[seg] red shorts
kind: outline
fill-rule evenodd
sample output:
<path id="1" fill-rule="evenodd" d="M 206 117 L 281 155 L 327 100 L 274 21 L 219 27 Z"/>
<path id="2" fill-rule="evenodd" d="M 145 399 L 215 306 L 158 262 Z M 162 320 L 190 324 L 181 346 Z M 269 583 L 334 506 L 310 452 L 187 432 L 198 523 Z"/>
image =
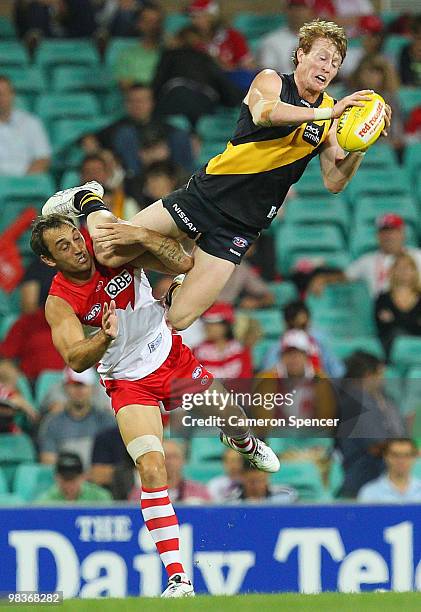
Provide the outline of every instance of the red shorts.
<path id="1" fill-rule="evenodd" d="M 188 393 L 203 393 L 213 382 L 213 375 L 202 366 L 194 356 L 190 349 L 182 343 L 181 337 L 173 334 L 172 341 L 172 348 L 167 358 L 159 368 L 145 377 L 136 381 L 120 380 L 105 380 L 104 382 L 107 393 L 111 399 L 112 406 L 116 414 L 123 407 L 127 405 L 136 404 L 147 406 L 159 406 L 159 402 L 163 403 L 166 410 L 171 410 L 176 408 L 180 405 L 183 394 Z"/>

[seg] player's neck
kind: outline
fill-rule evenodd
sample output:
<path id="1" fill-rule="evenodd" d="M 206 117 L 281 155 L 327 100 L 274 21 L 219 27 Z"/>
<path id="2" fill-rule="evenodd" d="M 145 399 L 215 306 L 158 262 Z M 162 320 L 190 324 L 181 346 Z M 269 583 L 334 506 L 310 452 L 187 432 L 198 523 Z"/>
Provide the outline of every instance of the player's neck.
<path id="1" fill-rule="evenodd" d="M 297 70 L 294 74 L 294 79 L 297 89 L 299 96 L 304 100 L 310 103 L 310 104 L 314 104 L 318 99 L 320 95 L 320 92 L 308 90 L 304 83 L 301 79 L 299 73 L 298 75 Z"/>
<path id="2" fill-rule="evenodd" d="M 62 271 L 63 276 L 69 281 L 74 284 L 78 285 L 82 285 L 91 280 L 95 273 L 95 267 L 93 262 L 90 270 L 89 270 L 78 273 L 71 273 L 66 271 Z"/>

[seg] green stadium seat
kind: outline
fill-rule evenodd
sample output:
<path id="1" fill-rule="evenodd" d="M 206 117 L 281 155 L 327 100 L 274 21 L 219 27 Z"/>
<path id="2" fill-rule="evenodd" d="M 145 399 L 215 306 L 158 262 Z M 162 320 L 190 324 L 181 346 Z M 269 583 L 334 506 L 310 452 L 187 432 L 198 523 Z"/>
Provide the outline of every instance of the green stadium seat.
<path id="1" fill-rule="evenodd" d="M 273 282 L 269 283 L 270 290 L 274 296 L 275 300 L 275 307 L 282 308 L 286 304 L 290 302 L 298 299 L 298 292 L 296 287 L 293 282 L 285 281 L 283 282 Z"/>
<path id="2" fill-rule="evenodd" d="M 190 24 L 191 22 L 187 14 L 183 13 L 179 13 L 173 12 L 175 13 L 170 13 L 165 16 L 164 27 L 164 33 L 172 35 L 176 33 L 182 28 Z"/>
<path id="3" fill-rule="evenodd" d="M 45 122 L 49 122 L 59 119 L 69 119 L 97 117 L 100 113 L 100 107 L 97 99 L 95 95 L 87 93 L 49 93 L 40 95 L 35 106 L 35 111 Z"/>
<path id="4" fill-rule="evenodd" d="M 34 174 L 19 177 L 5 176 L 0 176 L 0 192 L 3 203 L 11 200 L 29 205 L 33 203 L 47 199 L 56 191 L 55 184 L 49 174 Z"/>
<path id="5" fill-rule="evenodd" d="M 199 167 L 208 163 L 210 159 L 222 153 L 225 149 L 227 144 L 226 140 L 222 140 L 218 142 L 206 142 L 202 145 L 198 159 L 198 167 Z"/>
<path id="6" fill-rule="evenodd" d="M 236 125 L 236 117 L 232 116 L 216 115 L 217 116 L 208 115 L 203 117 L 198 121 L 197 128 L 197 132 L 202 141 L 207 143 L 214 142 L 220 143 L 221 142 L 227 142 L 233 135 Z"/>
<path id="7" fill-rule="evenodd" d="M 405 116 L 409 115 L 413 109 L 421 105 L 421 88 L 401 87 L 398 92 L 398 96 L 400 104 L 402 111 Z"/>
<path id="8" fill-rule="evenodd" d="M 417 458 L 414 465 L 412 475 L 413 473 L 413 476 L 419 479 L 421 479 L 421 458 Z"/>
<path id="9" fill-rule="evenodd" d="M 90 117 L 92 118 L 68 119 L 61 119 L 54 122 L 51 133 L 54 151 L 56 155 L 66 149 L 77 143 L 77 141 L 85 135 L 94 133 L 109 124 L 110 120 L 109 117 Z M 65 161 L 65 165 L 70 166 L 68 157 Z M 83 152 L 79 156 L 83 157 Z M 78 161 L 75 166 L 79 165 Z"/>
<path id="10" fill-rule="evenodd" d="M 32 464 L 22 464 L 17 467 L 14 479 L 13 488 L 13 492 L 18 495 L 27 502 L 31 502 L 51 487 L 54 483 L 54 465 Z"/>
<path id="11" fill-rule="evenodd" d="M 1 73 L 9 78 L 13 84 L 14 88 L 18 94 L 25 94 L 33 96 L 35 94 L 41 93 L 47 89 L 47 84 L 43 70 L 38 67 L 32 66 L 9 66 L 5 67 L 1 67 Z"/>
<path id="12" fill-rule="evenodd" d="M 305 461 L 282 461 L 280 470 L 271 476 L 271 480 L 272 484 L 282 484 L 293 487 L 297 490 L 301 501 L 320 501 L 327 495 L 322 482 L 320 471 L 314 463 Z"/>
<path id="13" fill-rule="evenodd" d="M 9 17 L 1 15 L 0 18 L 0 39 L 12 39 L 16 37 L 16 33 L 14 23 Z"/>
<path id="14" fill-rule="evenodd" d="M 0 495 L 2 495 L 9 492 L 8 488 L 7 479 L 2 469 L 0 467 Z"/>
<path id="15" fill-rule="evenodd" d="M 39 46 L 35 55 L 35 64 L 44 68 L 50 69 L 58 65 L 68 66 L 70 65 L 91 66 L 99 64 L 99 56 L 94 44 L 87 40 L 80 39 L 64 40 L 44 40 Z"/>
<path id="16" fill-rule="evenodd" d="M 32 105 L 29 97 L 22 95 L 17 94 L 16 96 L 15 94 L 15 108 L 25 111 L 30 112 L 32 109 Z"/>
<path id="17" fill-rule="evenodd" d="M 81 183 L 80 179 L 80 175 L 79 171 L 73 170 L 67 170 L 63 175 L 60 182 L 60 189 L 64 190 L 75 186 Z"/>
<path id="18" fill-rule="evenodd" d="M 344 479 L 344 471 L 342 463 L 340 459 L 334 454 L 332 458 L 329 472 L 328 481 L 328 488 L 334 498 L 340 489 L 343 483 Z"/>
<path id="19" fill-rule="evenodd" d="M 138 43 L 135 39 L 131 38 L 115 37 L 108 44 L 105 56 L 105 62 L 108 67 L 112 67 L 116 62 L 120 54 L 127 49 L 135 47 Z"/>
<path id="20" fill-rule="evenodd" d="M 322 225 L 305 226 L 284 224 L 277 233 L 275 237 L 275 243 L 278 268 L 281 272 L 285 273 L 289 272 L 294 261 L 294 255 L 296 260 L 297 256 L 306 257 L 314 256 L 321 258 L 329 253 L 334 253 L 343 252 L 346 246 L 343 235 L 339 229 L 335 227 Z"/>
<path id="21" fill-rule="evenodd" d="M 279 455 L 285 453 L 296 450 L 299 451 L 313 449 L 319 447 L 323 448 L 327 457 L 330 453 L 334 444 L 334 439 L 327 437 L 292 437 L 270 438 L 266 441 L 275 453 Z"/>
<path id="22" fill-rule="evenodd" d="M 353 259 L 355 259 L 367 252 L 373 251 L 378 249 L 377 229 L 374 224 L 371 226 L 365 225 L 363 226 L 356 226 L 351 230 L 350 237 L 350 249 Z M 417 247 L 417 241 L 413 226 L 408 226 L 406 229 L 406 246 L 413 247 Z"/>
<path id="23" fill-rule="evenodd" d="M 378 170 L 394 169 L 398 167 L 396 156 L 391 146 L 384 144 L 376 143 L 376 145 L 369 148 L 364 158 L 363 167 L 364 169 L 368 168 Z"/>
<path id="24" fill-rule="evenodd" d="M 17 466 L 21 463 L 34 463 L 36 454 L 31 438 L 22 432 L 21 434 L 1 434 L 0 455 L 0 464 L 8 481 L 9 489 L 11 486 Z"/>
<path id="25" fill-rule="evenodd" d="M 294 186 L 294 190 L 296 191 L 298 197 L 303 198 L 322 198 L 331 196 L 331 195 L 324 185 L 320 170 L 317 172 L 307 174 L 306 171 Z"/>
<path id="26" fill-rule="evenodd" d="M 408 195 L 399 197 L 397 196 L 383 196 L 380 198 L 373 196 L 364 196 L 357 200 L 355 204 L 354 215 L 354 227 L 359 228 L 363 225 L 368 225 L 373 226 L 378 216 L 388 213 L 397 213 L 416 231 L 419 223 L 418 218 L 419 217 L 417 208 L 412 197 Z"/>
<path id="27" fill-rule="evenodd" d="M 399 336 L 394 340 L 390 356 L 392 364 L 401 372 L 405 372 L 412 367 L 417 366 L 421 366 L 421 338 L 416 336 Z"/>
<path id="28" fill-rule="evenodd" d="M 53 91 L 55 92 L 74 91 L 108 92 L 116 85 L 109 70 L 102 69 L 97 66 L 58 66 L 53 71 L 51 82 Z"/>
<path id="29" fill-rule="evenodd" d="M 408 181 L 408 177 L 405 171 L 399 168 L 393 170 L 375 171 L 370 169 L 364 170 L 362 167 L 356 174 L 350 182 L 345 191 L 346 196 L 354 207 L 358 199 L 364 195 L 378 195 L 376 196 L 393 195 L 411 195 L 411 188 Z"/>
<path id="30" fill-rule="evenodd" d="M 254 371 L 260 371 L 261 369 L 263 360 L 268 351 L 279 344 L 279 339 L 275 340 L 271 339 L 263 339 L 254 345 L 252 351 Z"/>
<path id="31" fill-rule="evenodd" d="M 357 350 L 365 351 L 374 355 L 382 359 L 384 358 L 384 353 L 382 345 L 377 336 L 361 336 L 359 337 L 335 338 L 330 338 L 329 344 L 336 356 L 341 359 L 345 359 Z"/>
<path id="32" fill-rule="evenodd" d="M 346 237 L 349 225 L 349 215 L 346 201 L 340 198 L 330 197 L 327 194 L 324 198 L 311 198 L 289 200 L 286 205 L 286 210 L 283 219 L 286 224 L 311 225 L 316 224 L 333 225 L 339 228 L 344 236 Z"/>
<path id="33" fill-rule="evenodd" d="M 416 185 L 421 183 L 420 179 L 421 161 L 421 141 L 416 143 L 411 143 L 407 145 L 405 150 L 404 157 L 404 165 L 413 184 Z"/>
<path id="34" fill-rule="evenodd" d="M 165 123 L 170 125 L 174 127 L 187 132 L 191 132 L 192 128 L 191 124 L 187 117 L 183 115 L 169 115 L 165 117 Z"/>
<path id="35" fill-rule="evenodd" d="M 395 34 L 388 34 L 385 39 L 383 53 L 387 55 L 392 57 L 395 63 L 398 64 L 399 58 L 403 47 L 407 45 L 409 41 L 407 37 L 401 35 Z"/>
<path id="36" fill-rule="evenodd" d="M 184 477 L 187 479 L 191 479 L 202 483 L 203 484 L 207 484 L 211 478 L 224 474 L 222 462 L 218 461 L 214 461 L 207 464 L 196 465 L 194 464 L 187 464 L 184 469 Z"/>
<path id="37" fill-rule="evenodd" d="M 106 93 L 101 96 L 101 103 L 104 114 L 108 115 L 119 116 L 117 115 L 123 116 L 125 112 L 125 105 L 124 98 L 122 92 L 118 89 L 114 89 L 107 93 Z"/>
<path id="38" fill-rule="evenodd" d="M 257 321 L 261 328 L 263 333 L 266 338 L 279 338 L 284 328 L 281 311 L 277 308 L 269 308 L 267 309 L 243 310 L 238 310 L 237 314 L 241 313 Z"/>
<path id="39" fill-rule="evenodd" d="M 23 499 L 19 496 L 13 493 L 6 493 L 4 494 L 0 494 L 0 506 L 15 506 L 22 505 L 23 503 Z"/>
<path id="40" fill-rule="evenodd" d="M 190 462 L 193 464 L 200 464 L 215 461 L 219 461 L 221 458 L 225 448 L 220 441 L 218 431 L 213 434 L 210 431 L 208 437 L 194 437 L 191 439 L 190 452 Z"/>
<path id="41" fill-rule="evenodd" d="M 39 409 L 42 405 L 43 399 L 53 385 L 63 382 L 63 372 L 55 370 L 44 370 L 38 377 L 36 381 L 35 388 L 35 404 Z"/>
<path id="42" fill-rule="evenodd" d="M 271 14 L 261 14 L 245 12 L 242 12 L 234 17 L 233 26 L 239 30 L 248 38 L 253 39 L 257 39 L 272 31 L 281 27 L 287 22 L 284 15 L 279 13 Z"/>
<path id="43" fill-rule="evenodd" d="M 4 314 L 0 312 L 0 341 L 2 341 L 6 336 L 9 330 L 18 317 L 18 313 L 8 314 Z"/>
<path id="44" fill-rule="evenodd" d="M 23 67 L 29 63 L 29 58 L 28 53 L 25 47 L 21 42 L 12 40 L 0 40 L 0 71 L 1 73 L 4 66 L 16 66 Z"/>

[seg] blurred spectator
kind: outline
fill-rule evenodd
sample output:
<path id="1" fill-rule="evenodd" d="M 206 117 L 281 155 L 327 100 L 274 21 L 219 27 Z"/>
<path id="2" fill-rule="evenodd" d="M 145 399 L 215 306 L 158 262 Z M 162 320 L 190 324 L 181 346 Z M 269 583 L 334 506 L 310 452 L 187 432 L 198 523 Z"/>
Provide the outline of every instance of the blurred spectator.
<path id="1" fill-rule="evenodd" d="M 136 25 L 136 31 L 140 37 L 137 45 L 121 51 L 117 58 L 114 68 L 114 76 L 122 88 L 126 88 L 140 81 L 147 84 L 151 83 L 154 74 L 161 55 L 161 43 L 163 31 L 163 22 L 164 16 L 163 11 L 160 5 L 153 2 L 145 2 L 139 11 L 135 21 Z"/>
<path id="2" fill-rule="evenodd" d="M 165 455 L 165 462 L 168 480 L 168 490 L 170 499 L 174 503 L 179 502 L 197 504 L 210 502 L 211 498 L 205 485 L 192 480 L 188 480 L 184 478 L 183 471 L 185 464 L 185 454 L 184 447 L 179 443 L 174 440 L 163 440 L 163 444 Z M 129 499 L 133 501 L 138 501 L 140 494 L 140 488 L 136 487 L 130 494 Z"/>
<path id="3" fill-rule="evenodd" d="M 398 408 L 385 394 L 383 389 L 384 377 L 384 364 L 377 357 L 363 351 L 357 351 L 347 359 L 347 370 L 339 391 L 338 407 L 340 420 L 336 433 L 336 444 L 342 453 L 345 478 L 339 494 L 342 497 L 355 497 L 364 484 L 380 476 L 384 468 L 382 454 L 384 446 L 388 439 L 405 436 L 406 432 Z"/>
<path id="4" fill-rule="evenodd" d="M 0 75 L 0 175 L 22 176 L 28 174 L 48 172 L 50 164 L 51 149 L 47 134 L 40 120 L 31 113 L 15 108 L 15 93 L 11 82 L 7 77 Z"/>
<path id="5" fill-rule="evenodd" d="M 248 462 L 244 460 L 243 468 L 241 492 L 239 498 L 240 500 L 251 503 L 268 503 L 280 505 L 296 502 L 298 497 L 297 492 L 293 489 L 288 487 L 276 486 L 270 485 L 268 473 L 260 471 L 254 466 Z"/>
<path id="6" fill-rule="evenodd" d="M 286 0 L 285 13 L 287 24 L 273 31 L 262 39 L 258 52 L 258 63 L 261 68 L 270 68 L 281 73 L 291 73 L 294 69 L 293 60 L 293 53 L 297 46 L 297 38 L 298 32 L 303 24 L 312 20 L 314 16 L 313 6 L 311 0 Z"/>
<path id="7" fill-rule="evenodd" d="M 280 358 L 274 368 L 261 372 L 258 376 L 258 381 L 255 392 L 261 394 L 262 404 L 254 409 L 254 416 L 265 419 L 278 418 L 288 419 L 291 415 L 301 418 L 334 418 L 336 414 L 336 402 L 331 383 L 320 369 L 314 367 L 311 362 L 312 344 L 308 334 L 301 330 L 291 329 L 286 332 L 282 338 Z M 281 394 L 284 398 L 289 396 L 293 399 L 283 401 L 282 405 L 276 404 L 266 405 L 265 397 L 274 397 L 274 394 Z M 264 437 L 270 433 L 269 425 L 259 428 L 259 433 Z"/>
<path id="8" fill-rule="evenodd" d="M 390 288 L 388 292 L 380 293 L 376 301 L 375 308 L 377 328 L 387 357 L 389 356 L 394 339 L 400 335 L 421 335 L 421 279 L 415 260 L 408 254 L 402 254 L 397 257 L 390 270 Z"/>
<path id="9" fill-rule="evenodd" d="M 44 37 L 64 37 L 79 38 L 92 36 L 96 29 L 95 12 L 92 0 L 16 0 L 14 13 L 16 28 L 20 37 L 24 38 L 31 49 Z"/>
<path id="10" fill-rule="evenodd" d="M 140 209 L 135 199 L 129 196 L 125 193 L 124 182 L 124 172 L 117 162 L 112 152 L 104 150 L 98 153 L 86 156 L 82 162 L 80 176 L 80 183 L 83 184 L 90 181 L 98 181 L 104 188 L 104 200 L 113 214 L 118 218 L 128 220 L 132 218 Z"/>
<path id="11" fill-rule="evenodd" d="M 205 340 L 194 349 L 194 353 L 201 364 L 211 371 L 216 378 L 231 378 L 235 379 L 252 377 L 252 362 L 250 350 L 235 339 L 233 334 L 234 314 L 232 306 L 218 301 L 201 316 L 205 326 Z"/>
<path id="12" fill-rule="evenodd" d="M 21 429 L 18 423 L 19 417 L 22 413 L 26 415 L 31 423 L 37 422 L 38 414 L 31 404 L 23 397 L 17 388 L 17 381 L 19 374 L 13 363 L 6 360 L 0 360 L 0 433 L 21 433 Z"/>
<path id="13" fill-rule="evenodd" d="M 40 306 L 44 306 L 50 288 L 51 282 L 56 272 L 54 268 L 47 266 L 37 257 L 32 257 L 30 262 L 26 269 L 24 277 L 20 286 L 20 310 L 22 314 L 28 314 L 36 312 Z"/>
<path id="14" fill-rule="evenodd" d="M 399 78 L 393 65 L 384 56 L 371 54 L 363 57 L 359 63 L 351 77 L 351 88 L 353 91 L 366 89 L 371 89 L 380 94 L 392 108 L 393 114 L 393 121 L 388 131 L 389 137 L 392 145 L 398 154 L 403 149 L 404 143 L 404 127 L 403 123 L 402 112 L 397 94 L 399 86 Z"/>
<path id="15" fill-rule="evenodd" d="M 226 449 L 223 454 L 223 460 L 224 474 L 213 478 L 208 483 L 207 487 L 213 502 L 223 503 L 228 500 L 232 500 L 239 496 L 244 464 L 243 459 L 239 453 L 232 449 Z"/>
<path id="16" fill-rule="evenodd" d="M 219 301 L 233 304 L 238 302 L 238 307 L 244 309 L 251 309 L 267 307 L 273 304 L 274 297 L 268 285 L 259 275 L 250 264 L 248 260 L 254 251 L 252 246 L 247 252 L 240 265 L 236 266 L 230 279 L 221 292 L 218 298 Z"/>
<path id="17" fill-rule="evenodd" d="M 357 36 L 360 32 L 360 27 L 361 19 L 372 17 L 376 17 L 373 13 L 375 12 L 371 0 L 331 0 L 335 11 L 331 16 L 335 22 L 346 28 L 347 35 L 350 37 Z M 319 0 L 315 0 L 316 6 Z"/>
<path id="18" fill-rule="evenodd" d="M 55 473 L 55 478 L 56 484 L 38 497 L 35 503 L 78 502 L 107 502 L 111 500 L 111 495 L 108 491 L 97 485 L 86 481 L 82 462 L 79 456 L 74 453 L 62 452 L 57 458 Z"/>
<path id="19" fill-rule="evenodd" d="M 45 318 L 44 307 L 39 307 L 36 311 L 28 314 L 21 315 L 15 322 L 9 330 L 5 338 L 0 344 L 0 355 L 12 359 L 16 359 L 22 371 L 33 383 L 41 372 L 46 369 L 55 370 L 61 370 L 64 366 L 63 360 L 52 343 L 51 332 L 50 328 Z"/>
<path id="20" fill-rule="evenodd" d="M 407 144 L 414 142 L 419 142 L 421 139 L 421 106 L 417 106 L 413 108 L 405 124 L 405 140 Z"/>
<path id="21" fill-rule="evenodd" d="M 38 436 L 40 451 L 40 459 L 42 463 L 50 464 L 55 462 L 58 454 L 62 451 L 76 452 L 82 459 L 86 470 L 90 466 L 93 445 L 96 435 L 102 431 L 115 425 L 115 420 L 110 408 L 108 411 L 99 409 L 93 405 L 93 387 L 95 380 L 92 370 L 88 370 L 82 373 L 76 373 L 69 369 L 66 384 L 67 401 L 62 412 L 48 415 L 41 424 Z"/>
<path id="22" fill-rule="evenodd" d="M 95 438 L 92 455 L 92 462 L 91 469 L 89 473 L 89 480 L 100 486 L 107 488 L 112 494 L 114 499 L 126 499 L 134 484 L 134 464 L 127 452 L 118 428 L 115 424 L 114 427 L 105 430 L 98 434 Z"/>
<path id="23" fill-rule="evenodd" d="M 157 116 L 162 117 L 170 115 L 185 115 L 189 120 L 194 127 L 200 117 L 213 112 L 218 104 L 229 106 L 238 106 L 243 98 L 243 92 L 231 82 L 216 62 L 206 53 L 199 50 L 200 38 L 196 30 L 192 27 L 186 27 L 178 32 L 173 42 L 173 48 L 169 48 L 164 51 L 157 67 L 153 83 L 154 92 L 157 103 Z"/>
<path id="24" fill-rule="evenodd" d="M 421 87 L 421 16 L 418 16 L 414 21 L 411 28 L 411 41 L 405 46 L 402 49 L 399 60 L 399 71 L 402 84 L 408 86 Z"/>
<path id="25" fill-rule="evenodd" d="M 360 35 L 361 45 L 348 47 L 346 58 L 341 66 L 339 76 L 344 79 L 349 79 L 354 72 L 356 72 L 357 67 L 363 58 L 367 58 L 376 59 L 380 57 L 389 67 L 391 65 L 382 53 L 382 50 L 385 38 L 385 30 L 384 25 L 379 16 L 371 14 L 358 18 L 358 28 L 355 28 L 355 35 Z M 397 76 L 393 70 L 394 82 L 398 82 Z M 350 87 L 355 86 L 351 82 Z M 355 17 L 350 19 L 355 21 Z"/>
<path id="26" fill-rule="evenodd" d="M 247 41 L 242 33 L 230 27 L 226 27 L 220 17 L 220 6 L 216 0 L 193 0 L 189 8 L 189 13 L 193 24 L 200 35 L 201 39 L 200 49 L 205 51 L 217 61 L 222 68 L 226 70 L 237 69 L 252 69 L 254 66 L 254 61 L 248 47 Z"/>
<path id="27" fill-rule="evenodd" d="M 304 301 L 298 300 L 286 304 L 283 309 L 283 314 L 286 330 L 301 330 L 307 333 L 310 346 L 309 360 L 315 369 L 322 369 L 330 378 L 340 378 L 344 373 L 344 368 L 343 364 L 334 354 L 329 345 L 329 341 L 325 334 L 321 331 L 312 327 L 311 320 L 311 313 Z M 281 351 L 281 341 L 279 345 L 275 345 L 268 350 L 264 358 L 261 369 L 265 370 L 273 368 L 279 360 Z"/>
<path id="28" fill-rule="evenodd" d="M 143 4 L 142 0 L 107 0 L 99 16 L 101 24 L 107 31 L 110 36 L 117 37 L 129 37 L 137 35 L 136 26 L 136 18 Z"/>
<path id="29" fill-rule="evenodd" d="M 97 152 L 100 147 L 112 150 L 122 163 L 129 176 L 139 176 L 142 172 L 142 160 L 139 153 L 143 146 L 145 137 L 150 133 L 150 127 L 164 136 L 170 150 L 172 161 L 181 167 L 188 173 L 194 168 L 193 156 L 189 134 L 185 131 L 175 127 L 155 118 L 153 93 L 151 88 L 142 83 L 136 83 L 128 89 L 125 95 L 125 116 L 98 133 L 84 138 L 83 144 L 86 153 Z"/>
<path id="30" fill-rule="evenodd" d="M 379 217 L 376 222 L 378 232 L 377 233 L 379 249 L 373 252 L 364 254 L 350 264 L 346 271 L 346 275 L 349 280 L 363 280 L 367 283 L 371 296 L 376 297 L 381 291 L 387 291 L 389 287 L 389 279 L 390 269 L 394 262 L 397 256 L 405 253 L 409 254 L 415 261 L 419 272 L 421 273 L 421 250 L 418 248 L 405 248 L 405 223 L 402 217 L 396 214 L 389 213 Z"/>
<path id="31" fill-rule="evenodd" d="M 386 465 L 386 472 L 376 479 L 365 484 L 360 490 L 357 498 L 359 502 L 366 503 L 412 503 L 421 502 L 421 480 L 411 475 L 418 451 L 416 443 L 412 440 L 408 438 L 398 438 L 387 442 L 383 455 L 384 461 Z"/>
<path id="32" fill-rule="evenodd" d="M 143 209 L 176 189 L 181 183 L 178 168 L 170 161 L 156 161 L 147 166 L 143 175 L 143 184 L 141 205 Z"/>

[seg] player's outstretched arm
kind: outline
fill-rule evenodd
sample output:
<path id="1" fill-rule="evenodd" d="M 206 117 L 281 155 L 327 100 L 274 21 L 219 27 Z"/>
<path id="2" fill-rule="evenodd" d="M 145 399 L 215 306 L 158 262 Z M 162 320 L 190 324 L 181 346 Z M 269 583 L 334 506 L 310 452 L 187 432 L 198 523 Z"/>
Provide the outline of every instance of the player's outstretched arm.
<path id="1" fill-rule="evenodd" d="M 102 223 L 97 226 L 95 232 L 95 240 L 96 248 L 100 250 L 107 265 L 114 266 L 108 262 L 113 261 L 113 257 L 118 257 L 121 249 L 133 248 L 142 249 L 146 252 L 131 262 L 138 267 L 143 267 L 171 274 L 187 273 L 193 266 L 193 258 L 187 254 L 180 242 L 175 239 L 146 228 L 129 223 L 123 223 Z"/>
<path id="2" fill-rule="evenodd" d="M 115 303 L 111 301 L 109 309 L 107 304 L 104 304 L 102 327 L 98 332 L 88 338 L 85 338 L 82 326 L 71 306 L 64 299 L 54 296 L 48 296 L 45 308 L 46 319 L 50 326 L 54 345 L 67 365 L 76 372 L 81 372 L 95 365 L 103 356 L 111 342 L 118 334 L 117 318 L 115 311 Z"/>

